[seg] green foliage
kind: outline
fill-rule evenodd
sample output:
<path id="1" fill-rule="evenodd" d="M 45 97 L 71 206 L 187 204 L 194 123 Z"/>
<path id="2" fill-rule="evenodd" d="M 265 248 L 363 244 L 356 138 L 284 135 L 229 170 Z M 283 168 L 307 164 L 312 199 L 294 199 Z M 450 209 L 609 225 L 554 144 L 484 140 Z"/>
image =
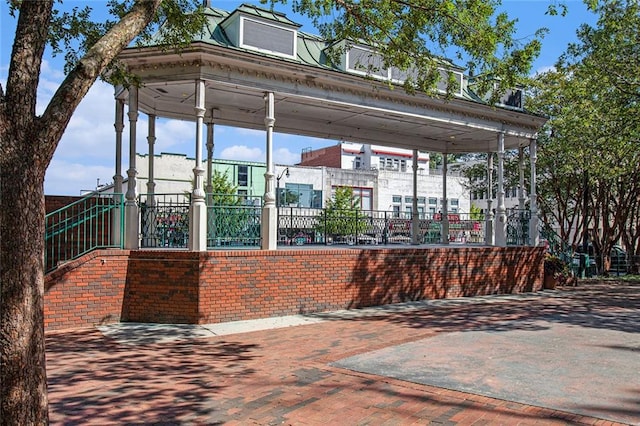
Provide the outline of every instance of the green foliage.
<path id="1" fill-rule="evenodd" d="M 48 42 L 52 49 L 53 56 L 64 54 L 65 62 L 65 73 L 69 73 L 98 41 L 110 30 L 119 31 L 116 26 L 132 11 L 137 2 L 133 0 L 108 0 L 107 5 L 109 19 L 98 22 L 92 20 L 93 7 L 87 6 L 82 8 L 76 7 L 64 12 L 54 8 L 48 35 Z M 152 19 L 137 36 L 136 41 L 137 45 L 153 44 L 166 49 L 178 50 L 186 47 L 201 31 L 206 21 L 201 0 L 163 0 L 155 12 Z M 108 65 L 102 74 L 103 79 L 113 83 L 124 84 L 135 82 L 134 78 L 123 71 L 115 61 Z"/>
<path id="2" fill-rule="evenodd" d="M 551 117 L 545 128 L 540 134 L 537 168 L 539 177 L 538 189 L 541 212 L 547 221 L 560 224 L 561 237 L 572 243 L 578 243 L 586 226 L 597 254 L 604 253 L 605 262 L 612 245 L 621 238 L 629 252 L 636 253 L 640 247 L 640 234 L 638 225 L 640 192 L 638 165 L 640 161 L 640 81 L 637 71 L 640 67 L 640 50 L 636 38 L 640 30 L 640 4 L 636 1 L 590 1 L 590 6 L 599 16 L 596 27 L 583 25 L 578 32 L 578 42 L 569 46 L 566 52 L 559 60 L 555 69 L 537 77 L 529 106 L 532 111 Z M 587 211 L 583 210 L 585 195 L 587 199 Z"/>
<path id="3" fill-rule="evenodd" d="M 484 220 L 485 218 L 483 212 L 482 214 L 482 209 L 477 206 L 473 204 L 471 204 L 470 211 L 470 219 L 473 220 Z"/>
<path id="4" fill-rule="evenodd" d="M 340 187 L 336 189 L 334 198 L 327 201 L 327 205 L 319 215 L 316 229 L 329 235 L 337 235 L 341 236 L 350 235 L 355 235 L 364 232 L 367 225 L 365 216 L 361 213 L 359 198 L 354 196 L 352 188 L 348 187 Z"/>
<path id="5" fill-rule="evenodd" d="M 216 242 L 223 243 L 237 242 L 249 238 L 257 239 L 259 235 L 258 220 L 261 206 L 245 202 L 245 197 L 237 194 L 237 186 L 233 185 L 226 172 L 222 174 L 219 170 L 214 170 L 211 181 L 212 187 L 212 193 L 207 195 L 210 208 L 210 233 Z"/>
<path id="6" fill-rule="evenodd" d="M 240 204 L 241 200 L 237 195 L 237 186 L 233 184 L 227 172 L 223 173 L 217 170 L 213 170 L 211 181 L 212 190 L 211 195 L 211 201 L 213 205 L 222 206 L 232 206 Z"/>

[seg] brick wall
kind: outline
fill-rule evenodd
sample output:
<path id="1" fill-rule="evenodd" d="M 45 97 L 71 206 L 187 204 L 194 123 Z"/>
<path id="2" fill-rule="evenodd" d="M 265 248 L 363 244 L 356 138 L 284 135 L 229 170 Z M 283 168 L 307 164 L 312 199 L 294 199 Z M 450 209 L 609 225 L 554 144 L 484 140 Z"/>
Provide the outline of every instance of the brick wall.
<path id="1" fill-rule="evenodd" d="M 65 196 L 45 195 L 45 209 L 47 214 L 73 203 L 81 199 L 83 197 L 75 196 Z"/>
<path id="2" fill-rule="evenodd" d="M 47 277 L 47 287 L 45 315 L 47 330 L 87 326 L 107 321 L 158 322 L 163 323 L 212 323 L 370 306 L 416 300 L 540 290 L 542 283 L 544 249 L 525 247 L 452 247 L 448 248 L 348 249 L 318 249 L 263 251 L 215 251 L 202 253 L 182 251 L 124 251 L 108 250 L 95 252 L 78 260 Z"/>
<path id="3" fill-rule="evenodd" d="M 342 168 L 342 148 L 340 144 L 337 145 L 328 147 L 302 153 L 301 158 L 300 166 L 321 166 L 337 168 Z"/>
<path id="4" fill-rule="evenodd" d="M 129 251 L 123 250 L 97 250 L 65 264 L 45 276 L 45 305 L 44 310 L 46 330 L 54 330 L 89 326 L 120 321 L 129 260 Z"/>

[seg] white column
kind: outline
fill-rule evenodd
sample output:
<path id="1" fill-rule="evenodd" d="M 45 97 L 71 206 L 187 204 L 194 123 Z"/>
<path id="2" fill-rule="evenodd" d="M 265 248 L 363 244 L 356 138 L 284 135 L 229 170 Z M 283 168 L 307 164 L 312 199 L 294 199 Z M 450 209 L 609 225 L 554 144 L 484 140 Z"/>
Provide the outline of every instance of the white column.
<path id="1" fill-rule="evenodd" d="M 530 165 L 531 169 L 530 184 L 530 210 L 531 216 L 529 233 L 531 246 L 539 246 L 539 228 L 538 226 L 539 222 L 537 204 L 537 193 L 536 188 L 537 174 L 536 170 L 537 154 L 537 139 L 533 138 L 530 143 Z"/>
<path id="2" fill-rule="evenodd" d="M 490 245 L 495 245 L 494 224 L 493 201 L 493 152 L 488 152 L 487 161 L 487 176 L 486 180 L 487 190 L 487 207 L 485 227 L 485 244 Z"/>
<path id="3" fill-rule="evenodd" d="M 188 248 L 192 251 L 206 251 L 207 247 L 206 211 L 205 194 L 203 187 L 204 171 L 202 164 L 203 131 L 205 111 L 205 85 L 203 80 L 196 80 L 195 85 L 195 104 L 194 108 L 196 117 L 195 160 L 193 190 L 191 194 L 191 203 L 189 215 L 189 243 Z"/>
<path id="4" fill-rule="evenodd" d="M 124 99 L 116 98 L 115 120 L 114 124 L 116 140 L 115 141 L 115 175 L 113 176 L 115 197 L 114 202 L 119 206 L 114 211 L 112 218 L 112 242 L 114 246 L 119 246 L 122 241 L 122 225 L 120 204 L 122 203 L 123 180 L 122 171 L 122 135 L 124 128 Z"/>
<path id="5" fill-rule="evenodd" d="M 129 135 L 129 168 L 127 171 L 127 191 L 125 197 L 125 241 L 124 248 L 136 251 L 139 247 L 139 220 L 138 207 L 136 201 L 136 177 L 137 173 L 136 164 L 136 130 L 138 115 L 138 88 L 134 86 L 130 86 L 128 90 L 129 92 L 129 108 L 128 115 L 130 124 Z"/>
<path id="6" fill-rule="evenodd" d="M 154 178 L 154 147 L 156 139 L 155 133 L 156 125 L 156 115 L 149 114 L 148 117 L 148 134 L 147 138 L 148 146 L 148 173 L 147 192 L 146 203 L 147 207 L 145 221 L 148 225 L 146 231 L 147 235 L 143 235 L 145 245 L 149 247 L 157 247 L 156 234 L 155 188 L 156 184 Z"/>
<path id="7" fill-rule="evenodd" d="M 441 227 L 442 230 L 441 241 L 444 244 L 449 244 L 449 230 L 448 207 L 447 180 L 448 168 L 448 163 L 447 154 L 443 154 L 443 185 L 442 204 Z"/>
<path id="8" fill-rule="evenodd" d="M 262 250 L 275 250 L 277 247 L 277 209 L 275 203 L 275 196 L 274 183 L 275 177 L 273 160 L 272 156 L 273 144 L 273 130 L 275 122 L 274 111 L 274 95 L 271 91 L 264 95 L 265 103 L 266 148 L 266 163 L 264 205 L 262 212 L 261 243 Z"/>
<path id="9" fill-rule="evenodd" d="M 507 243 L 506 239 L 507 235 L 506 222 L 506 211 L 504 199 L 505 198 L 504 185 L 504 132 L 500 132 L 498 135 L 498 180 L 496 218 L 495 241 L 496 246 L 505 247 Z"/>
<path id="10" fill-rule="evenodd" d="M 518 153 L 519 157 L 519 187 L 518 191 L 519 203 L 519 210 L 523 213 L 525 206 L 525 201 L 524 178 L 524 171 L 525 167 L 524 160 L 524 150 L 521 146 Z"/>
<path id="11" fill-rule="evenodd" d="M 422 243 L 419 240 L 419 219 L 417 197 L 418 193 L 417 188 L 418 159 L 418 150 L 414 148 L 413 153 L 413 190 L 412 213 L 411 223 L 412 229 L 412 244 L 416 245 Z"/>

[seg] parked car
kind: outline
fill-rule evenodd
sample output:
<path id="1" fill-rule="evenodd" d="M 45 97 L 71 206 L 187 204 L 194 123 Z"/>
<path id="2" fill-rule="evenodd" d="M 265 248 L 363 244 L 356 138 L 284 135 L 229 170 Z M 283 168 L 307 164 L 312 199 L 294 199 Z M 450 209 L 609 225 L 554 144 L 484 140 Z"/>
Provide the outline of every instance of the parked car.
<path id="1" fill-rule="evenodd" d="M 614 245 L 610 252 L 610 264 L 609 269 L 607 272 L 611 274 L 623 274 L 628 271 L 629 261 L 626 251 L 619 245 Z M 588 269 L 586 275 L 591 276 L 602 274 L 599 268 L 602 264 L 599 258 L 595 256 L 593 246 L 589 245 L 588 250 Z M 572 269 L 577 273 L 579 272 L 580 262 L 580 257 L 583 253 L 580 247 L 577 252 L 573 254 L 572 263 Z"/>

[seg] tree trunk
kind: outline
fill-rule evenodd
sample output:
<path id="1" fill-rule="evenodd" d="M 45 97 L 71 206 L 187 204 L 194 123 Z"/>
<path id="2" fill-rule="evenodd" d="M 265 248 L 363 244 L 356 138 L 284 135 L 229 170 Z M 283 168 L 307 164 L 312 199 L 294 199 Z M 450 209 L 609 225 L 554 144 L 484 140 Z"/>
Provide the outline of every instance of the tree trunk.
<path id="1" fill-rule="evenodd" d="M 0 163 L 0 195 L 2 202 L 0 213 L 0 340 L 1 344 L 0 363 L 0 419 L 2 424 L 21 425 L 48 424 L 48 406 L 46 388 L 46 380 L 43 309 L 44 291 L 43 259 L 44 251 L 44 201 L 42 172 L 34 171 L 34 157 L 26 153 L 4 157 Z M 26 146 L 31 144 L 20 141 L 19 145 Z"/>

